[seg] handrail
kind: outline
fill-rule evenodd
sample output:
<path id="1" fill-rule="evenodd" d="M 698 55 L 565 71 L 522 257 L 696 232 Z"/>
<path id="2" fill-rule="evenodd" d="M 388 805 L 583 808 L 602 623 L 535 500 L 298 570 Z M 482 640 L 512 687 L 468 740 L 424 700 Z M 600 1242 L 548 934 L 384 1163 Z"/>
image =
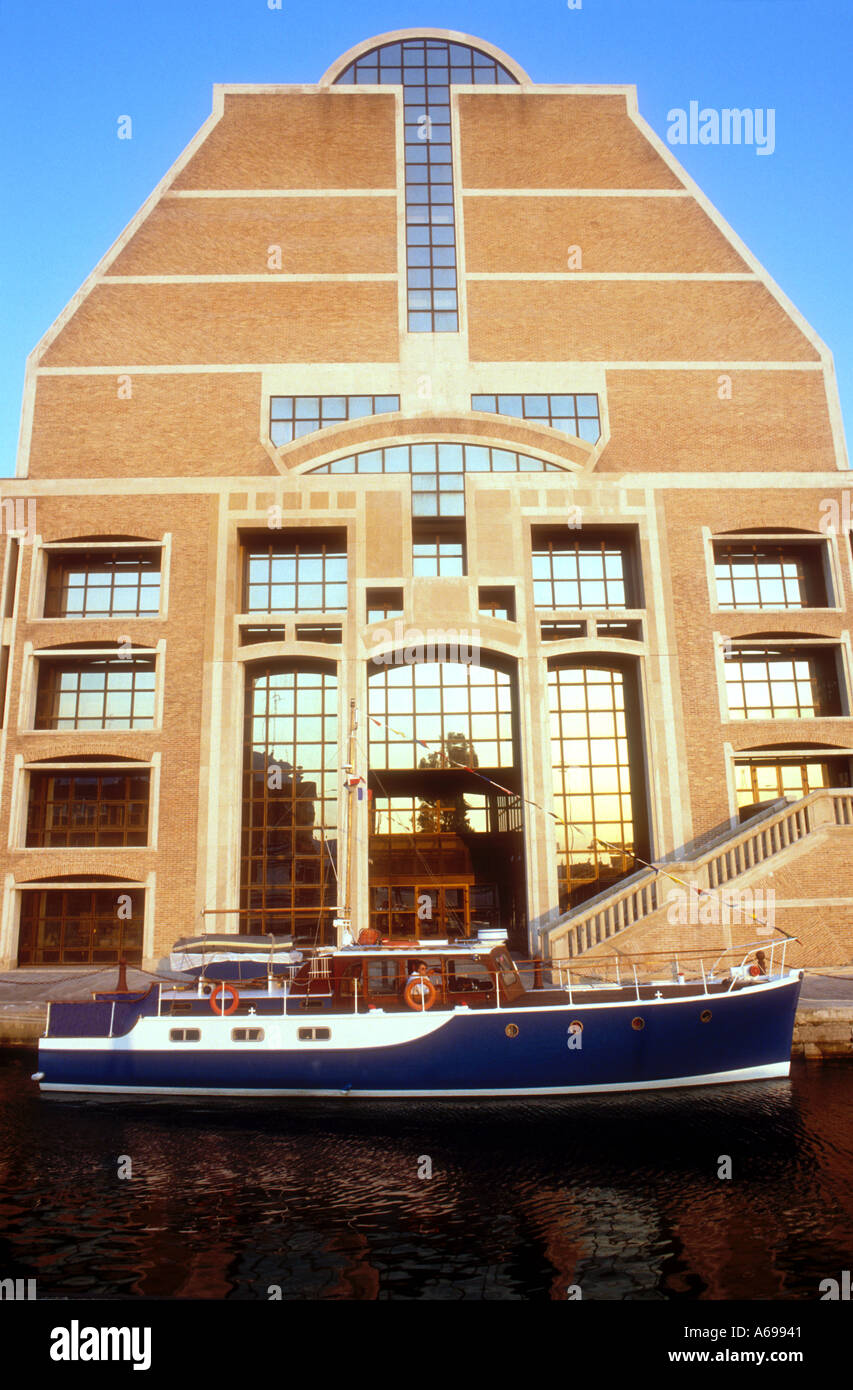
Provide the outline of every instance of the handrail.
<path id="1" fill-rule="evenodd" d="M 808 836 L 828 826 L 853 827 L 853 790 L 821 788 L 771 814 L 732 830 L 731 835 L 692 859 L 668 861 L 656 868 L 639 871 L 616 889 L 569 913 L 541 932 L 546 956 L 552 957 L 558 947 L 562 956 L 577 957 L 618 935 L 664 906 L 661 883 L 668 871 L 697 880 L 695 887 L 707 893 L 717 891 Z"/>

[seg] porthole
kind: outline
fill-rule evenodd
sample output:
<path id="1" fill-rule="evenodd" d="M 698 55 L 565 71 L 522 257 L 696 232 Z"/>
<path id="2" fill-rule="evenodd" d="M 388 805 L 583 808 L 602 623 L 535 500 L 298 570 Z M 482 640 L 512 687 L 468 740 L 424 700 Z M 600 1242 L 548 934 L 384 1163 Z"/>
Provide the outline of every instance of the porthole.
<path id="1" fill-rule="evenodd" d="M 519 1033 L 519 1029 L 517 1025 L 512 1022 L 505 1027 L 505 1033 L 508 1038 L 513 1038 L 517 1037 Z"/>
<path id="2" fill-rule="evenodd" d="M 711 1021 L 712 1013 L 710 1009 L 706 1009 L 702 1011 L 700 1017 L 700 1021 L 704 1023 Z"/>
<path id="3" fill-rule="evenodd" d="M 636 1031 L 641 1031 L 645 1026 L 644 1018 L 636 1017 L 632 1021 L 632 1028 Z"/>

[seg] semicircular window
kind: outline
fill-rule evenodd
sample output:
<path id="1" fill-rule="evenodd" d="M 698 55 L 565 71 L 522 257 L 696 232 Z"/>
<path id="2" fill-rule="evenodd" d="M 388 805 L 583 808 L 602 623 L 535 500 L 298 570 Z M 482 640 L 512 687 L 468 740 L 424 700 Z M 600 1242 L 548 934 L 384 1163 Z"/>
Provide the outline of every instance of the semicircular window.
<path id="1" fill-rule="evenodd" d="M 524 473 L 548 471 L 569 472 L 558 465 L 510 450 L 461 443 L 432 442 L 392 446 L 368 451 L 338 459 L 308 471 L 315 473 L 346 474 L 410 474 L 412 482 L 412 508 L 414 516 L 460 517 L 464 515 L 464 474 L 469 473 Z"/>
<path id="2" fill-rule="evenodd" d="M 474 47 L 438 38 L 419 37 L 383 44 L 359 56 L 336 79 L 337 84 L 403 84 L 404 92 L 408 297 L 408 327 L 410 332 L 457 332 L 459 325 L 450 99 L 450 84 L 517 85 L 517 79 L 494 57 Z"/>

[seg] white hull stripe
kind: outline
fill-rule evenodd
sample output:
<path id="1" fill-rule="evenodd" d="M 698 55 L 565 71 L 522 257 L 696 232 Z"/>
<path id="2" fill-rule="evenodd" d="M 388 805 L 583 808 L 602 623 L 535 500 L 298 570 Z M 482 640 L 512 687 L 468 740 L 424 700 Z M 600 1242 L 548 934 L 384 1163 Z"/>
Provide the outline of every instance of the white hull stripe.
<path id="1" fill-rule="evenodd" d="M 786 1061 L 730 1071 L 675 1078 L 632 1082 L 619 1082 L 580 1086 L 484 1089 L 391 1090 L 283 1089 L 208 1087 L 167 1087 L 92 1085 L 65 1083 L 41 1084 L 41 1092 L 71 1092 L 109 1095 L 229 1097 L 240 1098 L 264 1098 L 427 1099 L 531 1097 L 637 1091 L 671 1088 L 712 1085 L 788 1077 L 791 1063 Z"/>

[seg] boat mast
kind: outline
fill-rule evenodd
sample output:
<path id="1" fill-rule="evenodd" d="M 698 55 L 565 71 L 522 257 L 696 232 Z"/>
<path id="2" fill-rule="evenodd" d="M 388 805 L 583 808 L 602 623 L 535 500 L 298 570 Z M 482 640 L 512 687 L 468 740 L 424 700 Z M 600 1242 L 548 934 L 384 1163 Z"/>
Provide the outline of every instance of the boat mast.
<path id="1" fill-rule="evenodd" d="M 347 763 L 344 768 L 346 789 L 348 793 L 345 804 L 347 821 L 346 830 L 346 849 L 342 890 L 343 901 L 339 909 L 339 916 L 335 919 L 337 947 L 343 946 L 343 933 L 351 928 L 351 894 L 355 820 L 355 803 L 358 785 L 360 780 L 355 773 L 356 749 L 356 735 L 358 724 L 356 703 L 353 697 L 350 701 L 350 722 L 348 740 Z"/>

